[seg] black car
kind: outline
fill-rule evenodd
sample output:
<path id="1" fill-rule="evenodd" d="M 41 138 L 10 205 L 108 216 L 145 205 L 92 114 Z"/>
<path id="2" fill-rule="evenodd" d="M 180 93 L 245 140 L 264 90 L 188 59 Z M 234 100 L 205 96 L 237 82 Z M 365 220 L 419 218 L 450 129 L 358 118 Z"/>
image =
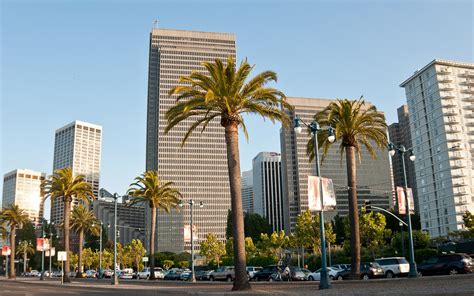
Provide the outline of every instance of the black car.
<path id="1" fill-rule="evenodd" d="M 269 280 L 270 276 L 280 270 L 280 272 L 283 272 L 284 268 L 285 267 L 275 265 L 271 265 L 264 268 L 260 271 L 256 273 L 255 274 L 253 278 L 254 281 L 265 281 Z"/>
<path id="2" fill-rule="evenodd" d="M 419 274 L 424 276 L 429 275 L 449 274 L 470 273 L 474 272 L 474 261 L 468 254 L 445 254 L 439 255 L 432 257 L 418 265 L 417 268 Z"/>
<path id="3" fill-rule="evenodd" d="M 182 271 L 180 270 L 171 269 L 164 277 L 164 280 L 181 280 L 181 275 Z"/>
<path id="4" fill-rule="evenodd" d="M 380 278 L 384 276 L 384 273 L 382 268 L 378 263 L 374 262 L 361 262 L 360 267 L 360 278 L 364 280 L 372 279 L 376 278 Z M 351 270 L 351 266 L 348 266 L 348 268 L 337 273 L 335 277 L 335 279 L 339 280 L 348 279 L 350 278 Z"/>

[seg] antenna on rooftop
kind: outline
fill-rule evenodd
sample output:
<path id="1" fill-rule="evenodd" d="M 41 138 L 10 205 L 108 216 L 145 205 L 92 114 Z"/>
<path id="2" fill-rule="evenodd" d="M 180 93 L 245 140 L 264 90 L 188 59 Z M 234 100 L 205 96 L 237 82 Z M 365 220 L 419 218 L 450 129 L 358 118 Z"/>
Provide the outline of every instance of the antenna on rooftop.
<path id="1" fill-rule="evenodd" d="M 159 20 L 155 19 L 153 21 L 154 28 L 158 28 L 158 21 Z"/>

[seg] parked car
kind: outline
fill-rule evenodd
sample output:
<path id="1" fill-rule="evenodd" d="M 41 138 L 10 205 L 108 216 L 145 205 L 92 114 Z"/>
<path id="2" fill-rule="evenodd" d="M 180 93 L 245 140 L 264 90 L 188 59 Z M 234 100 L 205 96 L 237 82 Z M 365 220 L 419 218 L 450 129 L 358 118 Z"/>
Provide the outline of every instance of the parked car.
<path id="1" fill-rule="evenodd" d="M 87 270 L 86 273 L 86 277 L 88 278 L 92 278 L 96 277 L 97 272 L 94 270 Z"/>
<path id="2" fill-rule="evenodd" d="M 202 271 L 198 271 L 195 276 L 197 278 L 195 279 L 201 281 L 205 281 L 209 280 L 210 276 L 210 274 L 215 270 L 206 270 L 208 271 L 200 270 Z"/>
<path id="3" fill-rule="evenodd" d="M 172 269 L 168 271 L 164 277 L 164 280 L 180 280 L 181 278 L 181 276 L 182 270 L 178 269 Z"/>
<path id="4" fill-rule="evenodd" d="M 268 281 L 271 275 L 277 272 L 280 269 L 282 273 L 284 268 L 281 266 L 274 265 L 270 265 L 270 266 L 265 267 L 260 271 L 255 274 L 253 280 L 256 281 Z"/>
<path id="5" fill-rule="evenodd" d="M 101 278 L 111 278 L 113 275 L 113 271 L 110 269 L 104 269 L 106 270 L 102 270 L 100 277 Z"/>
<path id="6" fill-rule="evenodd" d="M 26 274 L 28 275 L 26 276 L 33 277 L 37 277 L 41 276 L 41 273 L 37 270 L 32 270 Z"/>
<path id="7" fill-rule="evenodd" d="M 248 268 L 246 268 L 249 279 L 249 280 L 253 280 L 254 277 L 256 273 L 264 269 L 262 267 L 248 266 L 246 267 Z"/>
<path id="8" fill-rule="evenodd" d="M 305 272 L 305 274 L 308 278 L 309 274 L 313 273 L 308 269 L 304 268 L 303 268 L 301 269 L 304 274 Z"/>
<path id="9" fill-rule="evenodd" d="M 138 278 L 141 279 L 148 279 L 150 276 L 150 269 L 151 268 L 147 267 L 142 270 L 143 271 L 138 272 Z M 158 279 L 163 279 L 165 275 L 165 273 L 161 267 L 154 267 L 155 278 Z"/>
<path id="10" fill-rule="evenodd" d="M 183 270 L 185 271 L 181 272 L 180 276 L 180 280 L 184 281 L 188 281 L 192 278 L 191 277 L 192 274 L 190 270 Z"/>
<path id="11" fill-rule="evenodd" d="M 304 272 L 298 267 L 289 267 L 290 271 L 290 278 L 288 278 L 288 276 L 285 272 L 285 268 L 281 268 L 280 271 L 278 271 L 274 273 L 270 276 L 268 280 L 271 281 L 303 281 L 307 280 L 307 278 Z"/>
<path id="12" fill-rule="evenodd" d="M 129 268 L 127 268 L 125 269 L 119 273 L 118 277 L 121 279 L 132 279 L 133 277 L 133 269 Z"/>
<path id="13" fill-rule="evenodd" d="M 374 262 L 362 262 L 360 266 L 360 278 L 364 280 L 383 277 L 384 273 L 382 268 L 378 263 Z M 338 280 L 349 279 L 350 277 L 351 272 L 351 268 L 349 267 L 348 269 L 342 270 L 337 273 L 335 277 Z"/>
<path id="14" fill-rule="evenodd" d="M 308 275 L 308 280 L 313 281 L 320 281 L 321 277 L 321 270 L 322 270 L 321 268 Z M 341 269 L 338 269 L 334 267 L 327 267 L 328 277 L 332 280 L 336 278 L 337 273 L 341 271 Z"/>
<path id="15" fill-rule="evenodd" d="M 375 263 L 376 261 L 382 268 L 384 272 L 386 278 L 390 278 L 409 275 L 408 274 L 409 270 L 409 264 L 407 260 L 403 257 L 391 257 L 387 258 L 383 258 L 375 259 Z"/>
<path id="16" fill-rule="evenodd" d="M 57 270 L 52 272 L 52 277 L 62 277 L 63 272 L 61 271 Z"/>
<path id="17" fill-rule="evenodd" d="M 449 274 L 470 273 L 474 272 L 474 261 L 469 255 L 460 253 L 455 253 L 453 254 L 446 254 L 434 256 L 423 262 L 417 266 L 418 273 L 423 276 L 430 275 L 445 274 Z"/>
<path id="18" fill-rule="evenodd" d="M 210 281 L 220 280 L 233 281 L 235 278 L 234 266 L 222 266 L 217 269 L 210 274 Z"/>
<path id="19" fill-rule="evenodd" d="M 344 270 L 349 269 L 351 265 L 349 264 L 337 264 L 335 265 L 334 265 L 329 266 L 337 269 Z"/>

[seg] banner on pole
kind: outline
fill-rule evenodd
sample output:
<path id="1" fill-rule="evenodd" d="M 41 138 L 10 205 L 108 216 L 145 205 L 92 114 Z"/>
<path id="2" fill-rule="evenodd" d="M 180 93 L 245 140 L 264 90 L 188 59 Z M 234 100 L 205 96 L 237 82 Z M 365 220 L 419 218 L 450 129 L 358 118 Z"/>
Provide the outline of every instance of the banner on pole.
<path id="1" fill-rule="evenodd" d="M 315 176 L 308 176 L 308 207 L 310 211 L 324 211 L 335 210 L 336 206 L 336 197 L 333 185 L 332 179 L 326 178 L 322 178 Z M 319 187 L 320 184 L 322 184 L 323 200 L 323 206 L 321 206 L 320 188 Z"/>
<path id="2" fill-rule="evenodd" d="M 190 225 L 184 225 L 184 242 L 190 242 L 191 240 L 191 234 Z M 196 225 L 194 223 L 193 228 L 193 240 L 196 241 L 198 240 L 197 229 Z"/>
<path id="3" fill-rule="evenodd" d="M 65 251 L 59 251 L 58 253 L 57 260 L 60 261 L 66 261 L 67 259 L 67 252 Z"/>
<path id="4" fill-rule="evenodd" d="M 37 238 L 36 243 L 36 250 L 41 252 L 44 251 L 48 250 L 50 247 L 49 243 L 49 239 L 45 238 Z"/>
<path id="5" fill-rule="evenodd" d="M 51 248 L 50 249 L 45 251 L 45 256 L 47 257 L 52 256 L 51 257 L 55 256 L 55 248 L 53 247 Z M 51 255 L 50 254 L 51 251 Z"/>
<path id="6" fill-rule="evenodd" d="M 405 191 L 403 187 L 398 186 L 396 187 L 397 193 L 397 197 L 399 214 L 406 214 L 406 204 Z M 409 208 L 410 214 L 414 214 L 415 213 L 414 200 L 412 190 L 411 188 L 407 188 L 408 199 L 409 203 Z"/>
<path id="7" fill-rule="evenodd" d="M 142 262 L 148 262 L 149 260 L 149 258 L 147 257 L 142 257 Z"/>
<path id="8" fill-rule="evenodd" d="M 10 246 L 6 246 L 8 245 L 2 247 L 2 256 L 8 256 L 12 253 L 11 252 Z"/>

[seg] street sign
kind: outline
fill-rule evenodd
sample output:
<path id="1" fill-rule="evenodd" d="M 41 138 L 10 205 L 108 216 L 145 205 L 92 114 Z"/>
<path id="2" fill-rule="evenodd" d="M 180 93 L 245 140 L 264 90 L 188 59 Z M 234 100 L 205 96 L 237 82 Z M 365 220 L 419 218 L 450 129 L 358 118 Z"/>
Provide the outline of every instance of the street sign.
<path id="1" fill-rule="evenodd" d="M 48 250 L 50 246 L 49 245 L 49 239 L 45 238 L 37 238 L 36 245 L 36 250 L 41 252 L 44 251 Z"/>
<path id="2" fill-rule="evenodd" d="M 147 257 L 142 257 L 142 262 L 148 262 L 149 260 L 149 258 Z"/>
<path id="3" fill-rule="evenodd" d="M 67 259 L 67 252 L 65 251 L 58 251 L 58 255 L 57 258 L 58 256 L 57 260 L 60 261 L 66 261 Z"/>
<path id="4" fill-rule="evenodd" d="M 3 246 L 2 249 L 2 256 L 8 256 L 12 253 L 11 252 L 10 246 Z"/>
<path id="5" fill-rule="evenodd" d="M 52 256 L 51 257 L 55 256 L 55 249 L 54 247 L 48 250 L 46 250 L 45 255 L 47 257 Z M 50 254 L 51 251 L 51 255 Z"/>

